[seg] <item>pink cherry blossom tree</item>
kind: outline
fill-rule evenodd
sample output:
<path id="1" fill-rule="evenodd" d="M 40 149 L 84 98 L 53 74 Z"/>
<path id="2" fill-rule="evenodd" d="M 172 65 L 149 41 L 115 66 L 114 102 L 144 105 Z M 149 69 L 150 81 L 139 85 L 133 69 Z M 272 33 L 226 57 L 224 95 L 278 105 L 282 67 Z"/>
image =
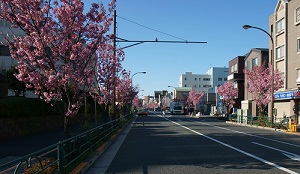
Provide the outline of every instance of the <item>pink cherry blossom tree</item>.
<path id="1" fill-rule="evenodd" d="M 272 95 L 273 95 L 271 91 L 271 83 L 272 79 L 270 66 L 271 67 L 273 66 L 269 64 L 268 68 L 264 65 L 260 66 L 255 66 L 253 69 L 249 70 L 245 69 L 244 71 L 247 82 L 247 91 L 251 93 L 252 93 L 252 98 L 256 103 L 257 106 L 259 110 L 259 115 L 262 116 L 264 115 L 264 112 L 268 104 L 271 100 Z M 279 72 L 277 68 L 274 72 L 274 91 L 275 91 L 283 87 L 284 82 L 282 77 Z"/>
<path id="2" fill-rule="evenodd" d="M 6 20 L 11 23 L 13 28 L 18 28 L 24 32 L 26 36 L 7 35 L 6 40 L 10 48 L 11 56 L 19 61 L 17 67 L 19 72 L 16 76 L 19 80 L 26 83 L 27 87 L 34 88 L 36 94 L 42 99 L 49 103 L 58 100 L 62 100 L 65 104 L 65 111 L 63 111 L 65 118 L 65 133 L 67 137 L 70 135 L 69 125 L 70 118 L 76 116 L 81 105 L 84 97 L 93 85 L 93 79 L 95 76 L 95 68 L 98 58 L 97 53 L 112 49 L 107 44 L 114 37 L 108 34 L 109 29 L 112 22 L 112 14 L 116 4 L 114 0 L 108 5 L 107 11 L 102 4 L 93 3 L 89 11 L 84 15 L 84 3 L 80 0 L 56 0 L 52 1 L 36 0 L 0 0 L 1 10 L 0 18 Z"/>
<path id="3" fill-rule="evenodd" d="M 229 113 L 230 109 L 234 107 L 233 106 L 235 103 L 234 99 L 237 97 L 238 91 L 234 86 L 232 82 L 228 81 L 226 82 L 222 85 L 217 88 L 217 91 L 219 95 L 223 97 L 223 102 L 227 109 L 227 113 Z"/>
<path id="4" fill-rule="evenodd" d="M 132 101 L 137 95 L 138 93 L 138 85 L 134 86 L 132 86 L 132 80 L 130 77 L 130 72 L 123 71 L 121 78 L 118 79 L 118 82 L 116 91 L 117 101 L 122 108 L 121 109 L 123 112 L 124 115 L 125 113 L 126 108 L 130 108 Z"/>
<path id="5" fill-rule="evenodd" d="M 204 92 L 202 91 L 198 93 L 196 90 L 192 89 L 189 93 L 187 101 L 187 103 L 193 105 L 195 108 L 194 112 L 195 112 L 197 104 L 202 101 L 202 100 L 204 96 Z"/>
<path id="6" fill-rule="evenodd" d="M 96 96 L 96 101 L 97 100 L 99 104 L 104 104 L 105 106 L 105 115 L 110 115 L 110 116 L 113 120 L 115 116 L 112 105 L 116 104 L 112 102 L 117 99 L 116 94 L 117 96 L 117 87 L 121 77 L 125 71 L 122 66 L 122 61 L 124 61 L 124 53 L 122 49 L 117 49 L 111 45 L 113 44 L 111 43 L 106 43 L 108 44 L 103 44 L 101 45 L 102 49 L 98 53 L 98 58 L 96 68 L 96 85 L 94 85 L 94 91 L 98 91 L 96 92 L 102 95 L 100 95 Z"/>
<path id="7" fill-rule="evenodd" d="M 135 107 L 141 107 L 142 105 L 141 100 L 137 97 L 139 96 L 135 96 L 133 100 L 133 103 Z"/>

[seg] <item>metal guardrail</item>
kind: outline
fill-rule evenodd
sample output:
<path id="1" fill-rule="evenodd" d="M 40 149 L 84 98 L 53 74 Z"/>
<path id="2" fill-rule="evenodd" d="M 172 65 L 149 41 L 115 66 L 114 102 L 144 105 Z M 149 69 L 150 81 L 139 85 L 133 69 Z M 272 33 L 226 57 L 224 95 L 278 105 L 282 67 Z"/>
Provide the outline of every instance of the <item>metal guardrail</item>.
<path id="1" fill-rule="evenodd" d="M 128 114 L 128 115 L 112 121 L 106 123 L 91 129 L 85 132 L 42 149 L 7 163 L 0 166 L 0 174 L 9 173 L 15 173 L 13 174 L 22 173 L 64 173 L 69 173 L 73 169 L 81 162 L 85 159 L 93 152 L 103 143 L 108 140 L 111 135 L 118 130 L 134 116 L 132 114 Z"/>

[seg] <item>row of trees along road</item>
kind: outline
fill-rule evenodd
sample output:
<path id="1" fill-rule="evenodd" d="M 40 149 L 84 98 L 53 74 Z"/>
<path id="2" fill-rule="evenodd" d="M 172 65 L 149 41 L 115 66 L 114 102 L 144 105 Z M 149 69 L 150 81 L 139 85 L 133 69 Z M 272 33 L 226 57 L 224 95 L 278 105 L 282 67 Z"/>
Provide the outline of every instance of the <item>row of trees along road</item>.
<path id="1" fill-rule="evenodd" d="M 263 116 L 267 107 L 268 104 L 272 101 L 272 97 L 273 93 L 271 90 L 271 82 L 272 78 L 271 71 L 272 65 L 270 64 L 264 64 L 261 66 L 256 66 L 250 70 L 246 69 L 244 71 L 247 84 L 247 91 L 252 94 L 252 98 L 255 102 L 259 110 L 259 116 Z M 225 82 L 222 86 L 218 87 L 217 93 L 221 96 L 223 96 L 223 101 L 224 105 L 228 108 L 228 113 L 235 103 L 234 99 L 238 96 L 238 91 L 234 86 L 232 82 L 228 81 L 229 82 Z M 280 74 L 280 73 L 277 68 L 274 73 L 274 91 L 276 91 L 281 88 L 283 87 L 284 81 L 283 83 L 283 78 Z"/>
<path id="2" fill-rule="evenodd" d="M 113 13 L 116 7 L 116 1 L 114 0 L 105 8 L 102 3 L 99 4 L 93 3 L 90 9 L 84 15 L 84 3 L 80 0 L 56 0 L 52 1 L 34 0 L 13 1 L 11 0 L 0 0 L 1 10 L 0 18 L 6 20 L 11 23 L 13 28 L 18 28 L 24 32 L 26 36 L 18 36 L 13 34 L 13 32 L 5 33 L 5 44 L 9 45 L 11 56 L 19 61 L 16 67 L 18 71 L 16 75 L 17 79 L 24 82 L 28 88 L 32 88 L 39 97 L 52 105 L 58 100 L 63 101 L 65 105 L 65 110 L 61 112 L 65 118 L 64 129 L 66 137 L 70 137 L 70 120 L 77 115 L 79 108 L 82 106 L 85 95 L 91 95 L 100 104 L 106 104 L 108 114 L 112 105 L 113 97 L 119 99 L 118 103 L 123 104 L 132 100 L 136 96 L 138 89 L 136 85 L 132 91 L 130 73 L 124 70 L 121 63 L 124 59 L 124 52 L 120 49 L 115 48 L 112 43 L 116 35 L 108 33 L 113 20 Z"/>

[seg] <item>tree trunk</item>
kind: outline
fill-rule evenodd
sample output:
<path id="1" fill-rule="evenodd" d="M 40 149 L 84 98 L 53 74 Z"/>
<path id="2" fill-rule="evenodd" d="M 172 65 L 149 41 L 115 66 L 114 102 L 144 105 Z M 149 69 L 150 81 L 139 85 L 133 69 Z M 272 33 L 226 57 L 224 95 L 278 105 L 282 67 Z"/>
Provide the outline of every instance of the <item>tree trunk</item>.
<path id="1" fill-rule="evenodd" d="M 71 138 L 70 137 L 71 134 L 70 129 L 70 118 L 66 116 L 64 118 L 64 127 L 65 139 Z"/>

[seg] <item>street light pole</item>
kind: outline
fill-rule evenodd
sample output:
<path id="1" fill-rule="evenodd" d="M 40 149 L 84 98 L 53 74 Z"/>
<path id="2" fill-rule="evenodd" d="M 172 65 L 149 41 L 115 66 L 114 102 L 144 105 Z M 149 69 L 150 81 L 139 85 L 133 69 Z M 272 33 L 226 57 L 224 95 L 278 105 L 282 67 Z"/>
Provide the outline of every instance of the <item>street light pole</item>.
<path id="1" fill-rule="evenodd" d="M 176 96 L 174 91 L 173 94 L 174 92 L 173 97 L 174 95 L 173 99 L 176 103 Z M 177 89 L 173 86 L 167 86 L 169 87 L 173 87 L 174 89 L 175 92 L 176 90 Z"/>
<path id="2" fill-rule="evenodd" d="M 131 89 L 134 89 L 132 88 L 133 86 L 133 81 L 132 80 L 135 75 L 140 73 L 145 74 L 146 74 L 145 70 L 144 72 L 138 72 L 134 73 L 131 77 Z"/>
<path id="3" fill-rule="evenodd" d="M 131 77 L 131 92 L 133 95 L 133 77 L 137 74 L 141 74 L 139 73 L 146 74 L 146 72 L 144 71 L 142 72 L 138 72 L 134 73 Z M 131 108 L 132 106 L 133 98 L 131 101 Z"/>
<path id="4" fill-rule="evenodd" d="M 268 117 L 271 118 L 271 122 L 273 123 L 273 114 L 274 110 L 273 112 L 274 104 L 274 95 L 273 97 L 274 89 L 274 66 L 273 53 L 274 45 L 273 36 L 272 38 L 271 34 L 264 30 L 258 27 L 253 26 L 249 25 L 243 25 L 243 28 L 246 29 L 252 28 L 260 30 L 267 34 L 270 38 L 272 43 L 271 56 L 271 67 L 272 65 L 271 70 L 271 101 L 268 108 L 270 112 L 268 112 Z"/>

